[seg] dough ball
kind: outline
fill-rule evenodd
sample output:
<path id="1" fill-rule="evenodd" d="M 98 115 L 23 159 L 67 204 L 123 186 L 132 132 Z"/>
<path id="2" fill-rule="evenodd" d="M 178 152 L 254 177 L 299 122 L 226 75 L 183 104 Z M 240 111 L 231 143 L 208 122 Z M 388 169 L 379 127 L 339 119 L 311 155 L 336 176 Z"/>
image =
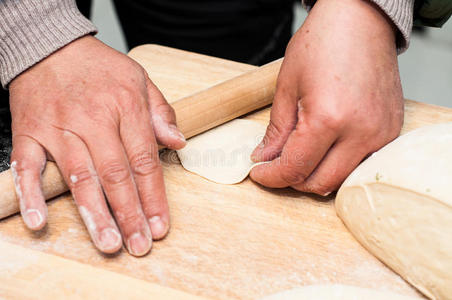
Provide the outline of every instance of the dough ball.
<path id="1" fill-rule="evenodd" d="M 339 190 L 336 199 L 337 213 L 358 241 L 372 253 L 431 299 L 451 299 L 452 291 L 452 122 L 420 128 L 398 138 L 367 159 L 348 177 Z"/>

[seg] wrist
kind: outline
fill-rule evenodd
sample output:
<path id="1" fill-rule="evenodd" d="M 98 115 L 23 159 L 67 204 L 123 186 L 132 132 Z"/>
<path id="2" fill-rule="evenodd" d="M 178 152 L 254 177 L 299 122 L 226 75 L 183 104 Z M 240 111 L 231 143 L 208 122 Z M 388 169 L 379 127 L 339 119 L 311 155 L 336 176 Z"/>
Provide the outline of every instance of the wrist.
<path id="1" fill-rule="evenodd" d="M 398 31 L 397 27 L 394 23 L 388 16 L 377 4 L 370 0 L 354 0 L 354 2 L 360 2 L 363 18 L 368 21 L 369 20 L 365 18 L 371 18 L 372 14 L 376 22 L 373 24 L 381 29 L 382 34 L 391 35 L 395 43 Z M 372 22 L 369 22 L 369 25 L 372 26 Z"/>
<path id="2" fill-rule="evenodd" d="M 8 88 L 12 94 L 16 88 L 21 82 L 26 81 L 31 78 L 38 76 L 50 68 L 50 69 L 59 64 L 59 60 L 67 61 L 67 59 L 63 57 L 60 59 L 59 58 L 69 51 L 81 53 L 88 50 L 87 48 L 95 43 L 100 41 L 90 34 L 87 34 L 72 41 L 62 47 L 28 68 L 19 74 L 10 82 Z"/>
<path id="3" fill-rule="evenodd" d="M 382 14 L 383 14 L 387 21 L 392 26 L 396 39 L 396 46 L 399 54 L 405 51 L 409 46 L 410 38 L 413 24 L 414 4 L 415 0 L 369 0 L 365 1 L 358 1 L 364 3 L 368 1 Z M 319 0 L 318 0 L 302 0 L 302 4 L 309 12 Z"/>
<path id="4" fill-rule="evenodd" d="M 25 0 L 21 1 L 20 8 L 15 4 L 16 0 L 2 0 L 0 3 L 0 13 L 3 22 L 0 28 L 0 80 L 4 88 L 15 78 L 20 74 L 77 38 L 87 34 L 96 32 L 95 26 L 88 20 L 80 14 L 74 0 L 51 0 L 47 1 Z"/>
<path id="5" fill-rule="evenodd" d="M 364 0 L 318 0 L 312 10 L 308 18 L 324 19 L 322 22 L 325 29 L 333 27 L 340 28 L 341 33 L 349 36 L 343 37 L 336 37 L 336 39 L 341 38 L 353 39 L 358 43 L 364 43 L 367 45 L 373 45 L 377 43 L 381 45 L 386 45 L 391 48 L 396 49 L 396 36 L 398 31 L 396 26 L 388 17 L 377 5 L 370 1 Z M 337 30 L 332 31 L 337 32 Z"/>

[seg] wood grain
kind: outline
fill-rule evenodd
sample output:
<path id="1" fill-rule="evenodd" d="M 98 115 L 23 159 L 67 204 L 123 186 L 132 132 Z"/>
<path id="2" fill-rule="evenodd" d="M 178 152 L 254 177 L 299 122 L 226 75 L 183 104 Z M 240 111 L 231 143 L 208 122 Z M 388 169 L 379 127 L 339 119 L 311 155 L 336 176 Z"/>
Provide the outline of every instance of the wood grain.
<path id="1" fill-rule="evenodd" d="M 94 267 L 63 258 L 0 241 L 0 252 L 3 258 L 8 258 L 0 263 L 0 274 L 2 280 L 0 286 L 0 297 L 7 299 L 98 299 L 137 299 L 202 300 L 203 298 L 158 285 Z"/>
<path id="2" fill-rule="evenodd" d="M 282 63 L 282 59 L 280 59 L 256 69 L 215 85 L 199 92 L 171 103 L 176 113 L 178 127 L 187 139 L 207 130 L 272 103 L 274 96 L 278 74 Z"/>
<path id="3" fill-rule="evenodd" d="M 67 194 L 49 202 L 49 225 L 39 233 L 32 233 L 25 228 L 19 216 L 15 215 L 0 222 L 0 239 L 35 250 L 53 254 L 132 277 L 196 295 L 221 299 L 231 298 L 254 299 L 276 292 L 304 285 L 338 283 L 391 291 L 408 295 L 418 295 L 414 289 L 360 246 L 349 233 L 336 215 L 334 208 L 334 195 L 326 198 L 305 194 L 289 189 L 266 189 L 247 179 L 240 184 L 229 186 L 212 183 L 183 169 L 172 151 L 165 151 L 161 158 L 164 170 L 172 221 L 171 232 L 165 240 L 155 243 L 151 254 L 142 258 L 135 258 L 123 251 L 114 256 L 101 255 L 92 245 L 71 197 Z M 144 65 L 153 80 L 169 100 L 175 100 L 218 83 L 255 67 L 158 46 L 147 45 L 133 58 Z M 452 110 L 407 100 L 404 132 L 429 124 L 452 121 Z M 269 118 L 269 108 L 245 117 L 265 124 Z M 0 272 L 0 282 L 4 279 Z"/>

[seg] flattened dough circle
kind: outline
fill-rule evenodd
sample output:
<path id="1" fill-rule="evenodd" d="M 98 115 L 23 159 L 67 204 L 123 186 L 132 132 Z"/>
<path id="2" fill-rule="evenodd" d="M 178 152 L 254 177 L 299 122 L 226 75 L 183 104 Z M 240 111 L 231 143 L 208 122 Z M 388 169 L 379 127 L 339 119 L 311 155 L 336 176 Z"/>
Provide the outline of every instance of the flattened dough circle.
<path id="1" fill-rule="evenodd" d="M 247 177 L 252 167 L 257 165 L 251 161 L 250 156 L 254 149 L 261 141 L 265 134 L 266 126 L 257 122 L 241 119 L 236 119 L 231 121 L 192 138 L 187 141 L 187 145 L 182 149 L 177 151 L 178 155 L 183 167 L 188 170 L 216 183 L 229 184 L 239 183 Z"/>

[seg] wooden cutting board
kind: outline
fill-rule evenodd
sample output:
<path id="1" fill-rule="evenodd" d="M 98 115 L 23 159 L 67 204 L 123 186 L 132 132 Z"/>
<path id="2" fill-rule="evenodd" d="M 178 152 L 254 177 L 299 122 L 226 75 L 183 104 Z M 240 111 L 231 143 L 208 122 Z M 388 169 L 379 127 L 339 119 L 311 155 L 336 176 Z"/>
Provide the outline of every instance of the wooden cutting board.
<path id="1" fill-rule="evenodd" d="M 381 263 L 356 242 L 336 214 L 334 208 L 334 195 L 324 198 L 287 189 L 270 189 L 262 187 L 248 179 L 238 185 L 218 185 L 184 170 L 173 152 L 165 151 L 161 156 L 171 212 L 172 228 L 167 238 L 154 244 L 151 254 L 141 258 L 132 257 L 124 250 L 113 256 L 103 255 L 94 248 L 69 193 L 49 202 L 49 224 L 42 232 L 34 233 L 27 230 L 17 214 L 0 222 L 0 296 L 9 287 L 9 295 L 13 295 L 16 278 L 35 278 L 38 271 L 20 265 L 20 257 L 35 257 L 33 264 L 44 266 L 62 265 L 58 276 L 50 276 L 52 267 L 41 268 L 49 276 L 38 279 L 33 296 L 50 289 L 66 293 L 72 280 L 67 280 L 65 285 L 58 285 L 53 281 L 68 276 L 64 271 L 76 269 L 87 278 L 83 295 L 98 295 L 100 287 L 111 292 L 103 295 L 116 295 L 117 285 L 138 279 L 139 284 L 150 283 L 148 297 L 161 286 L 175 292 L 175 300 L 187 294 L 219 299 L 233 298 L 254 299 L 280 291 L 306 285 L 338 283 L 391 291 L 409 295 L 419 295 L 410 285 Z M 198 91 L 254 68 L 248 65 L 154 45 L 145 45 L 132 50 L 130 55 L 145 67 L 152 79 L 170 102 Z M 424 125 L 452 121 L 452 109 L 407 101 L 404 132 Z M 268 107 L 245 118 L 268 123 L 270 111 Z M 137 298 L 136 285 L 130 283 L 130 296 Z M 100 285 L 98 278 L 105 278 L 104 285 Z M 24 285 L 18 285 L 16 292 L 21 292 Z M 9 264 L 6 257 L 16 256 Z M 10 247 L 8 243 L 17 244 Z"/>

